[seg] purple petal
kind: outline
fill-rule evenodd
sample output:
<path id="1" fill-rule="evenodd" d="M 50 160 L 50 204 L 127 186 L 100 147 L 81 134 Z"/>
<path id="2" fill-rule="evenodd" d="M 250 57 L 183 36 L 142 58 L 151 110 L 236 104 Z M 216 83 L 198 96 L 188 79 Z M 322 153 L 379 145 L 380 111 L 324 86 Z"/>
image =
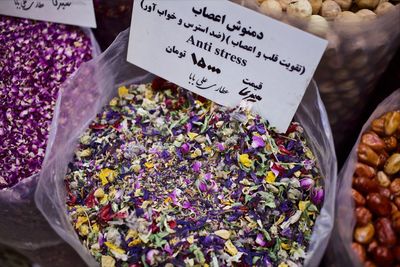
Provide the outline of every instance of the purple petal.
<path id="1" fill-rule="evenodd" d="M 218 150 L 222 152 L 223 150 L 224 152 L 225 148 L 223 144 L 221 143 L 217 143 L 216 146 Z"/>
<path id="2" fill-rule="evenodd" d="M 187 154 L 190 150 L 190 145 L 186 143 L 184 143 L 181 147 L 181 151 L 183 154 Z"/>
<path id="3" fill-rule="evenodd" d="M 255 241 L 258 245 L 263 246 L 267 245 L 266 244 L 265 240 L 262 234 L 260 232 L 259 235 L 258 233 Z"/>
<path id="4" fill-rule="evenodd" d="M 200 169 L 202 165 L 202 163 L 198 161 L 195 161 L 192 166 L 193 171 L 198 172 L 200 172 Z"/>
<path id="5" fill-rule="evenodd" d="M 309 178 L 304 178 L 300 180 L 300 184 L 301 188 L 305 190 L 309 190 L 314 186 L 315 182 L 313 179 Z"/>
<path id="6" fill-rule="evenodd" d="M 200 182 L 199 186 L 199 190 L 202 192 L 206 192 L 207 190 L 207 186 L 204 182 Z"/>
<path id="7" fill-rule="evenodd" d="M 193 207 L 192 206 L 190 202 L 188 201 L 184 201 L 182 207 L 186 209 Z"/>
<path id="8" fill-rule="evenodd" d="M 322 203 L 324 198 L 324 192 L 322 188 L 320 187 L 318 188 L 313 188 L 311 194 L 311 201 L 316 205 L 318 205 Z"/>
<path id="9" fill-rule="evenodd" d="M 262 137 L 254 135 L 252 138 L 252 142 L 251 146 L 254 148 L 263 147 L 265 146 L 265 143 L 263 139 L 262 138 Z"/>

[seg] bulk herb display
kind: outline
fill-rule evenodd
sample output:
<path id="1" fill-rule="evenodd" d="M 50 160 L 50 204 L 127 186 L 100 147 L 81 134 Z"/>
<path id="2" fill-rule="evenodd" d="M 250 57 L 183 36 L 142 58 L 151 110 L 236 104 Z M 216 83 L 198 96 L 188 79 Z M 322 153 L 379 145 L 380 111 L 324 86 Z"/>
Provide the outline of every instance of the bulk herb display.
<path id="1" fill-rule="evenodd" d="M 73 161 L 69 165 L 65 178 L 68 216 L 80 239 L 97 261 L 103 266 L 228 266 L 238 264 L 245 266 L 293 266 L 302 265 L 310 242 L 314 224 L 324 200 L 323 181 L 315 159 L 308 145 L 301 125 L 295 122 L 291 124 L 286 134 L 277 134 L 264 119 L 246 110 L 226 108 L 194 95 L 183 89 L 156 78 L 152 84 L 122 86 L 118 88 L 118 97 L 113 98 L 81 136 Z"/>
<path id="2" fill-rule="evenodd" d="M 353 185 L 352 194 L 355 204 L 355 211 L 356 226 L 354 230 L 354 240 L 352 248 L 364 266 L 393 266 L 400 263 L 400 243 L 399 239 L 400 229 L 400 129 L 400 110 L 389 112 L 372 121 L 370 128 L 361 136 L 361 140 L 357 150 L 358 160 L 353 179 Z"/>
<path id="3" fill-rule="evenodd" d="M 0 16 L 0 141 L 1 145 L 0 152 L 0 189 L 8 188 L 29 177 L 39 171 L 44 157 L 49 128 L 58 91 L 61 85 L 82 63 L 91 59 L 92 49 L 90 38 L 77 27 L 3 16 Z"/>
<path id="4" fill-rule="evenodd" d="M 365 114 L 367 108 L 366 104 L 375 94 L 375 86 L 400 44 L 400 28 L 398 23 L 400 19 L 400 2 L 396 0 L 384 1 L 370 0 L 247 0 L 244 2 L 254 4 L 253 8 L 259 12 L 287 22 L 292 25 L 319 36 L 329 41 L 328 47 L 316 71 L 314 78 L 318 84 L 321 95 L 327 110 L 335 141 L 336 149 L 339 158 L 345 159 L 354 143 L 359 132 L 357 129 L 362 127 L 364 122 L 361 114 Z"/>

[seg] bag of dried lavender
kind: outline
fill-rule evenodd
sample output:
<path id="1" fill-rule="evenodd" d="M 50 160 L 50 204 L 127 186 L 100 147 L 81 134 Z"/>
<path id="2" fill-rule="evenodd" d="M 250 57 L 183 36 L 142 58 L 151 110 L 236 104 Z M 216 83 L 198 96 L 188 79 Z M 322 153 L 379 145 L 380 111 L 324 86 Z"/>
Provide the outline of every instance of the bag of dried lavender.
<path id="1" fill-rule="evenodd" d="M 99 48 L 90 30 L 64 25 L 3 16 L 0 17 L 0 148 L 0 242 L 15 249 L 30 251 L 56 244 L 62 241 L 53 230 L 36 207 L 33 199 L 39 173 L 45 154 L 46 147 L 53 111 L 61 84 L 77 70 L 83 62 L 90 60 L 93 56 L 99 54 Z"/>
<path id="2" fill-rule="evenodd" d="M 74 248 L 90 266 L 167 266 L 281 266 L 318 265 L 328 241 L 333 223 L 334 198 L 336 179 L 336 159 L 330 130 L 324 107 L 318 95 L 315 83 L 311 83 L 292 123 L 286 133 L 278 133 L 260 116 L 244 109 L 222 107 L 173 84 L 152 75 L 126 62 L 128 31 L 124 31 L 107 51 L 78 70 L 58 99 L 56 115 L 52 125 L 51 140 L 35 196 L 36 203 L 56 232 Z"/>

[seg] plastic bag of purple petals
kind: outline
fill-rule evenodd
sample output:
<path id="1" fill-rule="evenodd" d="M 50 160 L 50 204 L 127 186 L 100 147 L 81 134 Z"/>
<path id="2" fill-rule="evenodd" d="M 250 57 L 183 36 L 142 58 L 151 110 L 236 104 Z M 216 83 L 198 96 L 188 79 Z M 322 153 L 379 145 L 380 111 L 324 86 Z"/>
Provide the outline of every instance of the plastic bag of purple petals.
<path id="1" fill-rule="evenodd" d="M 125 227 L 125 223 L 122 212 L 109 217 L 109 213 L 120 207 L 115 203 L 108 207 L 98 207 L 92 193 L 87 199 L 83 199 L 79 194 L 72 196 L 71 191 L 67 190 L 65 178 L 67 171 L 75 163 L 70 163 L 74 157 L 76 145 L 82 134 L 99 112 L 116 95 L 119 87 L 122 93 L 127 90 L 121 85 L 149 83 L 154 79 L 153 75 L 130 64 L 126 61 L 128 34 L 128 30 L 121 33 L 107 51 L 79 69 L 76 75 L 69 80 L 65 91 L 61 92 L 57 105 L 56 115 L 53 120 L 48 150 L 35 196 L 36 203 L 55 231 L 76 250 L 89 266 L 98 266 L 97 260 L 102 262 L 103 266 L 164 266 L 153 261 L 157 254 L 153 249 L 148 252 L 136 253 L 133 248 L 137 242 L 133 241 L 128 245 L 122 245 L 126 241 L 121 241 L 121 248 L 115 245 L 118 234 L 114 230 L 114 235 L 109 234 L 91 247 L 89 253 L 88 242 L 82 243 L 77 233 L 78 227 L 87 238 L 95 236 L 96 229 L 103 227 L 109 229 L 115 227 Z M 309 245 L 304 258 L 304 266 L 318 266 L 328 241 L 333 224 L 333 217 L 336 182 L 336 159 L 331 132 L 324 107 L 319 97 L 316 84 L 312 81 L 296 113 L 295 120 L 301 124 L 310 147 L 320 170 L 324 189 L 324 199 L 321 203 L 321 209 L 313 227 Z M 81 209 L 83 215 L 76 224 L 72 224 L 67 211 L 67 199 L 82 206 L 91 203 L 92 208 L 88 209 L 77 207 L 73 210 Z M 81 188 L 82 196 L 89 185 L 79 181 L 74 188 Z M 90 214 L 83 213 L 90 210 L 102 218 L 99 222 Z M 229 244 L 227 250 L 234 254 L 233 244 Z M 110 255 L 126 261 L 117 263 Z M 172 265 L 169 261 L 168 266 L 184 266 L 185 264 L 177 263 Z M 115 177 L 115 183 L 122 181 L 120 177 Z M 109 142 L 99 142 L 101 148 Z M 281 250 L 281 245 L 277 243 L 276 249 Z M 134 200 L 130 200 L 129 205 L 135 205 Z M 142 264 L 135 263 L 142 258 Z M 236 253 L 237 258 L 244 253 Z M 188 266 L 193 266 L 188 258 Z M 91 185 L 98 182 L 92 180 Z M 108 181 L 103 182 L 109 187 Z M 87 226 L 81 228 L 78 224 Z M 93 161 L 90 166 L 97 164 Z M 176 181 L 172 177 L 170 182 Z M 106 256 L 107 250 L 111 254 Z M 92 251 L 97 251 L 94 256 Z M 89 175 L 83 175 L 82 179 Z"/>
<path id="2" fill-rule="evenodd" d="M 4 16 L 0 16 L 0 208 L 0 242 L 21 252 L 42 266 L 64 266 L 55 262 L 41 265 L 40 259 L 49 260 L 53 249 L 42 249 L 54 245 L 59 246 L 65 244 L 54 232 L 36 207 L 33 198 L 46 149 L 48 134 L 59 89 L 65 80 L 73 75 L 76 70 L 85 62 L 99 54 L 99 47 L 90 30 L 77 27 Z M 72 250 L 64 249 L 74 255 Z M 43 251 L 38 253 L 38 248 Z"/>

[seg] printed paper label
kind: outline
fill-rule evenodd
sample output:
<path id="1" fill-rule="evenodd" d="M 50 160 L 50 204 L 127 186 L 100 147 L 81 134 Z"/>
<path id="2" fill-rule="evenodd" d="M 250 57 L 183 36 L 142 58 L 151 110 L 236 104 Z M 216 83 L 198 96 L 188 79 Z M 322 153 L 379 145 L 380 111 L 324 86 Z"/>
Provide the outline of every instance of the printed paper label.
<path id="1" fill-rule="evenodd" d="M 170 0 L 136 0 L 134 5 L 127 60 L 142 68 L 222 105 L 233 107 L 245 103 L 269 121 L 278 131 L 285 132 L 291 121 L 327 45 L 327 41 L 290 26 L 229 1 L 221 0 L 182 1 Z"/>
<path id="2" fill-rule="evenodd" d="M 0 14 L 24 18 L 40 20 L 73 25 L 96 28 L 95 14 L 92 0 L 67 0 L 69 1 L 61 0 L 0 0 Z"/>

